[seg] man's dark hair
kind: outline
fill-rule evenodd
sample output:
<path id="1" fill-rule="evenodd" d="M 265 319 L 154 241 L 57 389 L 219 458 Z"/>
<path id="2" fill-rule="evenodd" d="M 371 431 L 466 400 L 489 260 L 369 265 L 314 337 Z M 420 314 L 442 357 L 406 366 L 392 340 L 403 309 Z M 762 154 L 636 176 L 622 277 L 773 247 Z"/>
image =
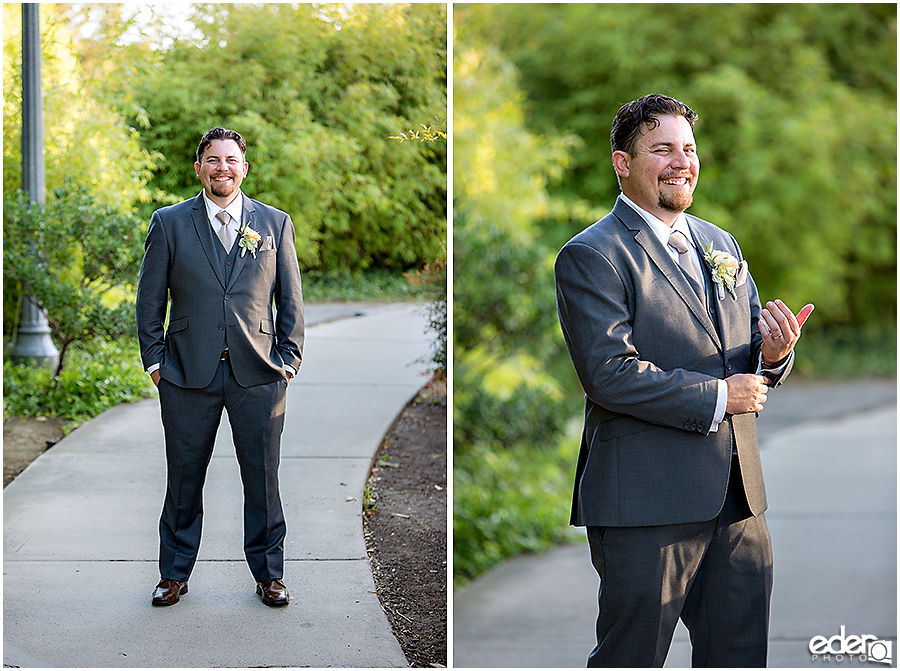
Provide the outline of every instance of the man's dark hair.
<path id="1" fill-rule="evenodd" d="M 689 123 L 693 131 L 694 124 L 699 117 L 694 111 L 679 101 L 670 97 L 658 94 L 650 94 L 623 105 L 618 111 L 612 125 L 611 134 L 611 146 L 613 152 L 623 151 L 633 156 L 634 148 L 641 133 L 643 124 L 649 124 L 651 129 L 656 127 L 659 123 L 658 116 L 683 116 Z"/>
<path id="2" fill-rule="evenodd" d="M 209 130 L 203 135 L 197 149 L 195 157 L 195 161 L 199 163 L 206 148 L 215 140 L 232 140 L 236 142 L 241 150 L 242 156 L 246 157 L 246 144 L 242 136 L 236 131 L 219 127 L 216 127 Z"/>

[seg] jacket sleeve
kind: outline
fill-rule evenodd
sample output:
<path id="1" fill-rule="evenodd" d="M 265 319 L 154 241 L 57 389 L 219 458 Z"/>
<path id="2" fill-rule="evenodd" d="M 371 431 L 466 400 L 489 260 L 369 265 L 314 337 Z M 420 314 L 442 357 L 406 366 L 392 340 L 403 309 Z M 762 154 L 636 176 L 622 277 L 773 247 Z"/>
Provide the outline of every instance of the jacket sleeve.
<path id="1" fill-rule="evenodd" d="M 168 273 L 170 252 L 164 225 L 158 212 L 153 213 L 145 244 L 145 251 L 140 270 L 136 301 L 136 322 L 142 361 L 145 370 L 152 365 L 161 363 L 165 349 L 165 333 L 164 328 L 168 299 Z"/>
<path id="2" fill-rule="evenodd" d="M 634 343 L 633 322 L 635 292 L 610 260 L 593 246 L 579 242 L 570 242 L 560 251 L 555 266 L 558 311 L 563 334 L 578 377 L 588 398 L 601 407 L 614 413 L 627 415 L 655 424 L 704 433 L 709 431 L 717 402 L 718 378 L 683 368 L 664 370 L 651 361 L 642 359 Z M 665 314 L 659 314 L 658 325 L 662 332 L 670 331 L 677 336 L 673 326 L 669 325 Z"/>
<path id="3" fill-rule="evenodd" d="M 290 217 L 286 215 L 281 230 L 281 238 L 278 242 L 276 280 L 274 293 L 276 337 L 276 347 L 285 365 L 292 367 L 296 372 L 300 369 L 305 336 L 305 324 L 300 272 L 295 245 L 295 231 Z"/>

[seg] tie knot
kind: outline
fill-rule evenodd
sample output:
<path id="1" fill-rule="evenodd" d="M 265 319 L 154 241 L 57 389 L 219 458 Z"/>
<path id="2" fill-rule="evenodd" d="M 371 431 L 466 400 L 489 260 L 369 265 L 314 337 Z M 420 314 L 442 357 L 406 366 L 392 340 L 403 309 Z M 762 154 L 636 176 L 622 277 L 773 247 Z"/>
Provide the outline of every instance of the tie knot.
<path id="1" fill-rule="evenodd" d="M 668 243 L 671 246 L 679 252 L 679 254 L 685 254 L 690 248 L 687 238 L 681 231 L 675 230 L 670 235 Z"/>
<path id="2" fill-rule="evenodd" d="M 223 226 L 227 226 L 230 223 L 231 217 L 225 210 L 222 210 L 217 213 L 216 218 L 220 221 Z"/>

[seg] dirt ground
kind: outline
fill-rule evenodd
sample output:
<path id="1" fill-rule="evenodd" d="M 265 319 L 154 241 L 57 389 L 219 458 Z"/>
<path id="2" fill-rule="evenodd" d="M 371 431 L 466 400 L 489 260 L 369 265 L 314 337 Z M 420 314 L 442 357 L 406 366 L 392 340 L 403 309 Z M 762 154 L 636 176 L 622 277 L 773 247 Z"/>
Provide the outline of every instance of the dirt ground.
<path id="1" fill-rule="evenodd" d="M 364 531 L 377 592 L 395 634 L 411 667 L 446 667 L 447 660 L 447 383 L 432 381 L 403 411 L 378 451 L 364 498 Z"/>
<path id="2" fill-rule="evenodd" d="M 4 488 L 36 458 L 64 436 L 66 422 L 55 417 L 37 418 L 22 418 L 12 417 L 4 421 L 3 428 L 3 484 Z"/>
<path id="3" fill-rule="evenodd" d="M 365 496 L 364 533 L 378 596 L 411 667 L 446 667 L 447 658 L 447 391 L 445 382 L 432 381 L 405 409 L 387 435 L 377 454 Z M 63 438 L 66 423 L 57 418 L 8 418 L 3 427 L 4 487 L 48 448 L 48 440 L 54 443 Z"/>

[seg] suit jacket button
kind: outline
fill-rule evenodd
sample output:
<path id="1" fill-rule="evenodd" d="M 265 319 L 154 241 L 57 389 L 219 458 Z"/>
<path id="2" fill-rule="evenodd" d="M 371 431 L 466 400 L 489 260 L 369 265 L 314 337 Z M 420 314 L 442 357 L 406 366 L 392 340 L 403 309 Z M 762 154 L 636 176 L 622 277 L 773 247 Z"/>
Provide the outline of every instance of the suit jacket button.
<path id="1" fill-rule="evenodd" d="M 224 324 L 221 323 L 217 325 L 219 330 L 224 330 Z"/>

